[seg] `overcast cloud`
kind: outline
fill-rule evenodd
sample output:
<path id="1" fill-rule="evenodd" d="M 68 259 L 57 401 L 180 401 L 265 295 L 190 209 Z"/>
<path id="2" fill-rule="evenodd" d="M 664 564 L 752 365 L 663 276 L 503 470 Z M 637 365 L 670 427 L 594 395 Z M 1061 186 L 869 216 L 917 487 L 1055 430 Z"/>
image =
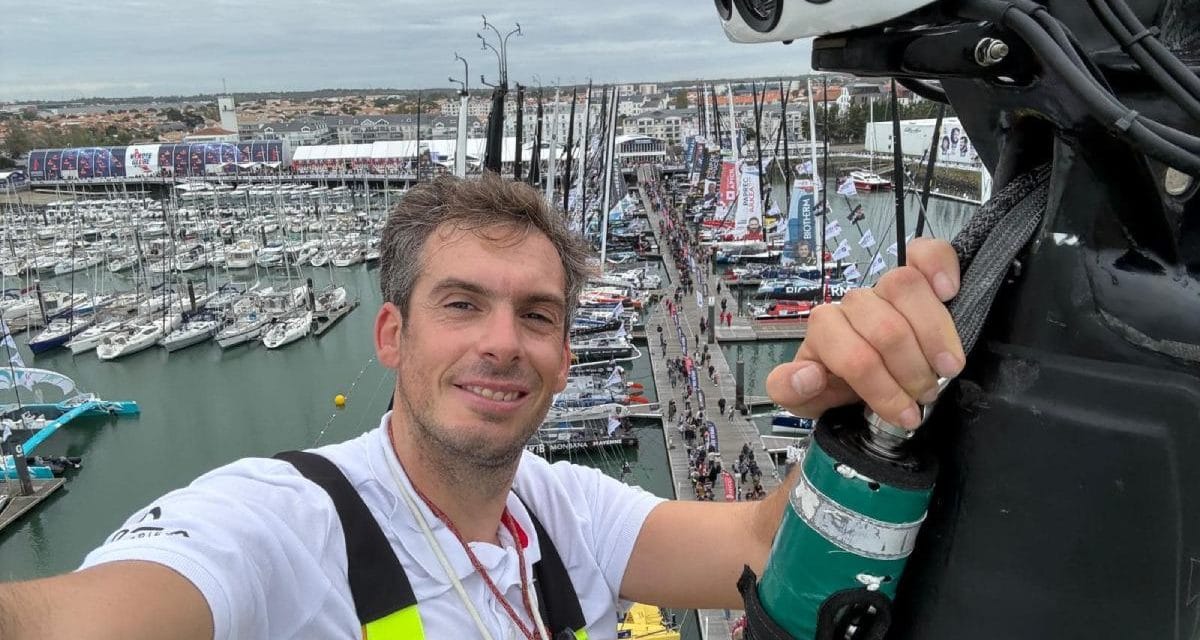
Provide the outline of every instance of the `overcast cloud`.
<path id="1" fill-rule="evenodd" d="M 461 76 L 461 64 L 452 59 L 456 50 L 470 60 L 473 88 L 483 72 L 494 82 L 498 66 L 493 53 L 481 50 L 476 35 L 484 12 L 503 32 L 519 21 L 525 35 L 509 39 L 509 80 L 527 83 L 585 82 L 589 77 L 599 83 L 774 75 L 797 75 L 809 72 L 809 43 L 740 45 L 726 41 L 711 0 L 216 0 L 189 2 L 175 0 L 56 0 L 44 3 L 24 3 L 7 11 L 0 25 L 0 100 L 53 99 L 211 93 L 220 91 L 223 77 L 232 92 L 297 89 L 448 86 L 447 75 Z"/>

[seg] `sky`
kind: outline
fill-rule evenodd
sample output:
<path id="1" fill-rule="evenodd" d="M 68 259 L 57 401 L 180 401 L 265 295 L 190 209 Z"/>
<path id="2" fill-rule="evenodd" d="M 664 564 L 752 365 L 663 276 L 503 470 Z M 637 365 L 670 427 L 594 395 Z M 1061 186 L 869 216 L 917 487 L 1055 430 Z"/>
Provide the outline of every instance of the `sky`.
<path id="1" fill-rule="evenodd" d="M 462 64 L 453 60 L 456 51 L 469 60 L 472 89 L 479 88 L 480 72 L 494 83 L 498 67 L 495 54 L 480 47 L 481 13 L 505 33 L 519 21 L 523 33 L 508 40 L 509 80 L 530 84 L 631 82 L 754 76 L 795 76 L 810 72 L 810 43 L 743 45 L 725 39 L 712 0 L 207 0 L 203 2 L 172 0 L 55 0 L 6 11 L 0 26 L 0 101 L 213 93 L 222 91 L 222 79 L 230 92 L 384 87 L 411 88 L 449 86 L 448 76 L 462 77 Z"/>

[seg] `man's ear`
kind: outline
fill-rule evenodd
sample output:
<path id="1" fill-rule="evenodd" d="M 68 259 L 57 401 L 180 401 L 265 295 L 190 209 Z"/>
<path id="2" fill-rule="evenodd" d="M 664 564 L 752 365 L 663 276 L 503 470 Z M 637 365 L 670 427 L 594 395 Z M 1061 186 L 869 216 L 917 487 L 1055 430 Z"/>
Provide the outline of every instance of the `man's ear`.
<path id="1" fill-rule="evenodd" d="M 397 306 L 390 302 L 386 302 L 380 307 L 375 320 L 374 333 L 376 357 L 381 364 L 390 369 L 395 370 L 399 368 L 400 360 L 400 339 L 403 328 L 403 318 L 401 312 Z"/>
<path id="2" fill-rule="evenodd" d="M 569 375 L 569 370 L 572 363 L 573 354 L 570 349 L 570 345 L 569 338 L 564 338 L 563 345 L 564 352 L 563 362 L 559 372 L 558 378 L 555 382 L 554 388 L 555 392 L 560 392 L 566 387 Z"/>

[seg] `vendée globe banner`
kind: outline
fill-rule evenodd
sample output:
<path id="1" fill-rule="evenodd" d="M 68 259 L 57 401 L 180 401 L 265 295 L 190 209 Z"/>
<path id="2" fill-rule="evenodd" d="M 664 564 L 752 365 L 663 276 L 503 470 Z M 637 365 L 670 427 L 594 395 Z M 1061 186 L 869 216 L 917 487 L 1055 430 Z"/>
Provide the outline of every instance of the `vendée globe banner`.
<path id="1" fill-rule="evenodd" d="M 287 152 L 284 140 L 233 143 L 215 142 L 140 144 L 124 146 L 34 150 L 30 152 L 27 164 L 30 182 L 69 180 L 87 180 L 113 178 L 143 178 L 159 176 L 192 177 L 236 171 L 238 164 L 286 162 Z"/>

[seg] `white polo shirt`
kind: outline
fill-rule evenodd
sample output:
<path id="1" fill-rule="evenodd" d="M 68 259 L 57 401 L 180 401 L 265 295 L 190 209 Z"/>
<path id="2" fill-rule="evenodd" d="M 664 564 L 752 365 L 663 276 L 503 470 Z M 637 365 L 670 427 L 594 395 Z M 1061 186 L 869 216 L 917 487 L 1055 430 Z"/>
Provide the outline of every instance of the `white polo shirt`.
<path id="1" fill-rule="evenodd" d="M 216 639 L 336 638 L 359 639 L 361 634 L 347 578 L 348 562 L 340 521 L 328 495 L 284 461 L 249 457 L 209 472 L 184 489 L 173 491 L 134 515 L 101 546 L 87 555 L 81 568 L 119 560 L 145 560 L 167 565 L 192 582 L 211 606 Z M 646 516 L 663 499 L 609 477 L 597 470 L 564 462 L 553 464 L 526 452 L 517 471 L 514 488 L 536 513 L 556 546 L 579 597 L 590 639 L 615 638 L 619 588 L 637 537 Z M 391 449 L 386 430 L 390 414 L 384 414 L 380 427 L 352 440 L 314 450 L 334 462 L 355 487 L 382 528 L 412 584 L 426 638 L 477 638 L 480 633 L 399 492 L 389 465 L 394 465 L 409 492 L 413 489 Z M 507 615 L 480 577 L 454 534 L 417 499 L 418 506 L 484 622 L 496 640 L 519 637 Z M 524 616 L 518 558 L 512 538 L 504 527 L 498 528 L 503 546 L 471 542 L 474 553 L 507 601 Z M 520 499 L 510 492 L 507 507 L 530 540 L 525 556 L 529 574 L 541 555 L 532 523 Z"/>

